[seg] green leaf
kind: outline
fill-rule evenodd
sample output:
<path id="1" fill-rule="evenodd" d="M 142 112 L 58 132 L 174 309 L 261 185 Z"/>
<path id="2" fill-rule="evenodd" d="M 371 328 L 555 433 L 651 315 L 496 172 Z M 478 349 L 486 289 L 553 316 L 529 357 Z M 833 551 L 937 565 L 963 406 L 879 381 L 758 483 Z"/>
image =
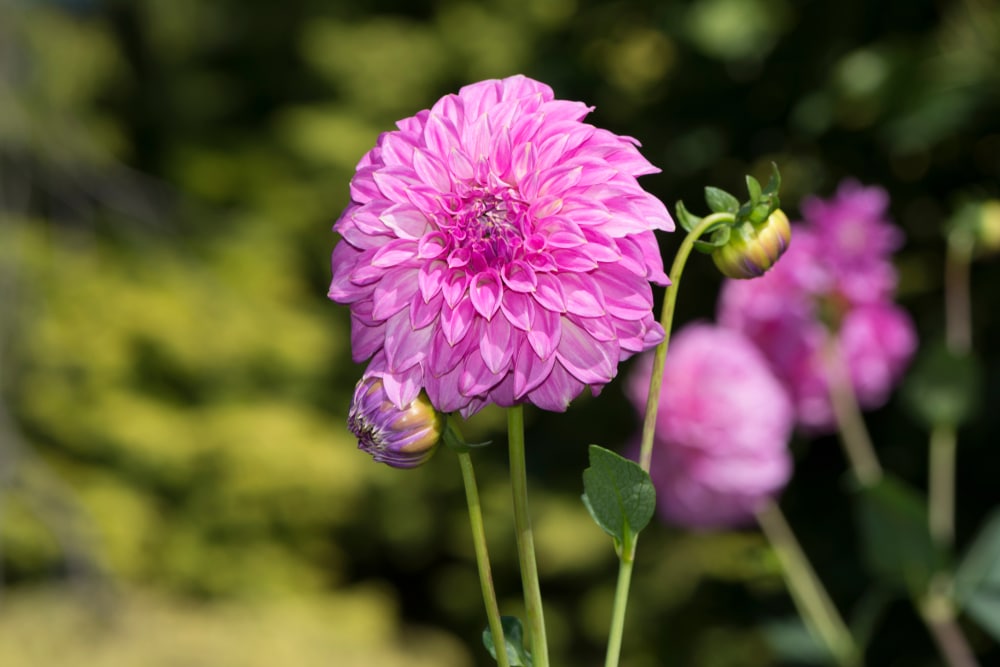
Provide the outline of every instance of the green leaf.
<path id="1" fill-rule="evenodd" d="M 617 545 L 629 546 L 636 535 L 646 526 L 652 517 L 655 506 L 655 490 L 648 474 L 638 464 L 599 446 L 591 445 L 589 449 L 590 466 L 583 473 L 585 491 L 583 501 L 591 515 L 599 526 L 615 539 Z"/>
<path id="2" fill-rule="evenodd" d="M 508 661 L 511 667 L 531 667 L 532 661 L 524 646 L 523 627 L 521 622 L 517 617 L 507 616 L 501 616 L 501 622 Z M 492 657 L 496 660 L 496 647 L 491 631 L 488 626 L 483 632 L 483 643 Z"/>
<path id="3" fill-rule="evenodd" d="M 751 205 L 755 205 L 759 202 L 762 191 L 759 181 L 749 174 L 746 178 L 747 187 L 750 198 Z"/>
<path id="4" fill-rule="evenodd" d="M 943 567 L 943 558 L 929 532 L 926 510 L 926 502 L 921 495 L 897 479 L 887 475 L 877 484 L 857 490 L 855 507 L 859 524 L 864 555 L 871 571 L 891 587 L 907 591 L 914 596 L 923 594 L 932 575 Z"/>
<path id="5" fill-rule="evenodd" d="M 705 189 L 705 197 L 707 205 L 715 213 L 726 212 L 735 214 L 740 209 L 740 203 L 734 196 L 723 190 L 708 185 Z"/>
<path id="6" fill-rule="evenodd" d="M 973 542 L 964 555 L 955 575 L 955 589 L 957 602 L 973 619 L 993 636 L 995 640 L 1000 641 L 1000 508 L 987 518 Z"/>
<path id="7" fill-rule="evenodd" d="M 983 629 L 990 633 L 995 640 L 1000 642 L 1000 588 L 982 589 L 965 602 L 964 609 Z"/>
<path id="8" fill-rule="evenodd" d="M 891 591 L 881 586 L 877 586 L 865 593 L 852 611 L 849 622 L 850 632 L 859 647 L 866 647 L 874 635 L 876 627 L 884 615 L 889 605 L 896 597 Z"/>
<path id="9" fill-rule="evenodd" d="M 677 218 L 678 222 L 684 230 L 690 232 L 701 222 L 702 218 L 692 214 L 687 210 L 682 201 L 678 201 L 676 207 Z"/>
<path id="10" fill-rule="evenodd" d="M 781 181 L 781 176 L 776 163 L 772 162 L 771 164 L 772 168 L 772 172 L 767 185 L 763 190 L 763 194 L 773 196 L 777 195 L 780 189 Z"/>
<path id="11" fill-rule="evenodd" d="M 930 427 L 939 425 L 958 426 L 968 421 L 976 413 L 982 380 L 980 366 L 972 354 L 960 354 L 950 351 L 945 344 L 940 342 L 929 347 L 918 359 L 903 386 L 902 395 L 906 403 L 917 418 Z"/>
<path id="12" fill-rule="evenodd" d="M 973 542 L 967 550 L 957 570 L 955 578 L 957 599 L 961 602 L 966 595 L 974 593 L 978 589 L 984 587 L 994 588 L 1000 591 L 1000 509 L 996 509 L 985 521 Z"/>

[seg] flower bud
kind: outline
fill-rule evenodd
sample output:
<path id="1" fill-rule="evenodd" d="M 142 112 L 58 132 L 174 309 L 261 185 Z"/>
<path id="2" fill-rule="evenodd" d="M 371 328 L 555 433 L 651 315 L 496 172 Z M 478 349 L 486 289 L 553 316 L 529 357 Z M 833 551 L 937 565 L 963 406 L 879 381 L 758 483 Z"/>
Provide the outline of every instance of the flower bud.
<path id="1" fill-rule="evenodd" d="M 761 276 L 775 263 L 788 247 L 791 239 L 791 228 L 787 217 L 781 209 L 776 209 L 760 224 L 745 222 L 732 228 L 730 237 L 727 243 L 713 251 L 712 256 L 717 267 L 725 276 L 736 279 L 748 279 Z"/>
<path id="2" fill-rule="evenodd" d="M 445 417 L 433 407 L 424 391 L 403 409 L 396 407 L 386 394 L 381 378 L 366 375 L 357 384 L 348 418 L 348 427 L 359 439 L 359 448 L 372 455 L 374 460 L 398 468 L 413 468 L 426 462 L 435 451 L 441 439 L 446 423 Z"/>

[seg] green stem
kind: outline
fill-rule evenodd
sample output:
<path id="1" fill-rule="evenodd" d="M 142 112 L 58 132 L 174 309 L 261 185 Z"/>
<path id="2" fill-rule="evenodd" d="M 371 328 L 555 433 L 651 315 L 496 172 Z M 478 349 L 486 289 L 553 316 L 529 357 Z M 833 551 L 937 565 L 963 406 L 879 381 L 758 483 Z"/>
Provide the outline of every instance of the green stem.
<path id="1" fill-rule="evenodd" d="M 549 662 L 542 602 L 528 505 L 523 412 L 523 406 L 519 405 L 507 409 L 509 450 L 516 537 L 528 625 L 531 635 L 530 639 L 533 667 L 548 667 Z"/>
<path id="2" fill-rule="evenodd" d="M 844 363 L 838 349 L 836 339 L 832 334 L 828 339 L 825 352 L 830 396 L 841 442 L 853 472 L 859 483 L 866 487 L 873 486 L 881 480 L 883 472 L 865 424 L 864 419 Z"/>
<path id="3" fill-rule="evenodd" d="M 468 452 L 458 452 L 467 501 L 470 523 L 483 599 L 496 652 L 496 659 L 499 667 L 509 667 L 504 634 L 493 583 L 479 496 L 471 457 Z"/>
<path id="4" fill-rule="evenodd" d="M 931 534 L 939 545 L 949 549 L 954 538 L 955 489 L 955 473 L 957 437 L 955 427 L 940 424 L 932 429 L 930 437 L 929 494 L 929 526 Z"/>
<path id="5" fill-rule="evenodd" d="M 840 667 L 848 667 L 860 664 L 860 655 L 851 634 L 801 548 L 778 505 L 769 501 L 755 512 L 757 520 L 777 556 L 790 592 L 798 610 L 807 626 L 827 647 Z"/>
<path id="6" fill-rule="evenodd" d="M 684 239 L 675 256 L 669 275 L 670 283 L 666 288 L 660 321 L 665 333 L 664 339 L 655 349 L 649 394 L 646 405 L 642 434 L 640 456 L 640 466 L 648 472 L 651 464 L 652 448 L 661 392 L 663 368 L 669 344 L 678 289 L 683 271 L 694 244 L 709 227 L 722 221 L 733 220 L 733 215 L 728 213 L 716 213 L 705 217 Z"/>
<path id="7" fill-rule="evenodd" d="M 956 620 L 957 612 L 949 594 L 934 592 L 933 581 L 932 590 L 918 606 L 921 616 L 946 664 L 950 667 L 980 667 L 976 657 Z M 946 580 L 942 585 L 951 587 Z"/>
<path id="8" fill-rule="evenodd" d="M 640 457 L 640 465 L 647 473 L 651 467 L 652 447 L 661 391 L 663 367 L 671 333 L 678 288 L 686 262 L 698 238 L 711 226 L 721 221 L 734 219 L 731 213 L 716 213 L 706 217 L 686 235 L 677 252 L 669 274 L 670 282 L 666 289 L 660 322 L 664 330 L 664 340 L 656 347 L 643 427 Z M 623 545 L 619 556 L 620 561 L 605 663 L 605 667 L 617 667 L 620 657 L 625 617 L 635 554 L 638 538 L 637 534 L 629 544 Z"/>
<path id="9" fill-rule="evenodd" d="M 961 235 L 952 234 L 948 239 L 944 277 L 945 299 L 946 339 L 949 349 L 956 353 L 967 353 L 971 350 L 972 340 L 970 285 L 970 270 L 972 258 L 972 243 Z"/>

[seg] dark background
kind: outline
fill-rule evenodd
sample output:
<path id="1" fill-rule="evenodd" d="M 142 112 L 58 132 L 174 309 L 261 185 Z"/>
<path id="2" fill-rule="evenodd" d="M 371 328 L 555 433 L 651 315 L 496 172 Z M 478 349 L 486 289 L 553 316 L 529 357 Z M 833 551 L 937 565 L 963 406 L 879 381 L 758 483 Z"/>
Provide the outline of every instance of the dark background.
<path id="1" fill-rule="evenodd" d="M 0 638 L 7 665 L 488 665 L 479 640 L 483 617 L 457 464 L 447 450 L 414 472 L 387 470 L 358 452 L 343 422 L 360 366 L 350 363 L 348 310 L 326 300 L 333 222 L 346 204 L 353 167 L 380 132 L 469 82 L 521 72 L 550 84 L 558 97 L 592 103 L 591 122 L 640 139 L 644 154 L 664 171 L 642 182 L 672 207 L 679 198 L 702 213 L 701 189 L 710 184 L 742 194 L 744 173 L 766 179 L 772 160 L 782 168 L 784 207 L 794 221 L 803 196 L 829 196 L 844 177 L 886 188 L 907 243 L 898 256 L 900 301 L 913 316 L 925 346 L 942 339 L 944 231 L 962 204 L 1000 197 L 1000 2 L 721 0 L 678 2 L 535 0 L 374 2 L 221 0 L 74 1 L 0 1 L 0 428 Z M 755 529 L 697 534 L 654 523 L 641 540 L 622 665 L 758 666 L 797 663 L 775 633 L 795 613 L 773 554 Z M 601 665 L 616 566 L 613 549 L 579 503 L 588 442 L 620 448 L 638 427 L 616 381 L 598 399 L 580 398 L 565 415 L 527 411 L 532 506 L 554 665 Z M 796 474 L 781 503 L 838 606 L 847 615 L 879 596 L 860 559 L 837 439 L 796 437 Z M 963 548 L 998 500 L 999 263 L 984 255 L 973 264 L 974 343 L 985 379 L 977 417 L 960 431 L 957 542 Z M 501 443 L 475 455 L 503 613 L 521 613 L 500 411 L 486 410 L 467 426 L 468 439 Z M 867 417 L 884 465 L 920 490 L 926 486 L 927 435 L 896 399 Z M 926 632 L 906 600 L 884 606 L 868 654 L 870 665 L 940 665 Z M 679 301 L 679 322 L 712 317 L 720 278 L 705 257 L 690 262 Z M 1000 658 L 987 633 L 966 622 L 971 641 L 986 660 Z M 667 263 L 681 238 L 676 234 L 660 238 Z"/>

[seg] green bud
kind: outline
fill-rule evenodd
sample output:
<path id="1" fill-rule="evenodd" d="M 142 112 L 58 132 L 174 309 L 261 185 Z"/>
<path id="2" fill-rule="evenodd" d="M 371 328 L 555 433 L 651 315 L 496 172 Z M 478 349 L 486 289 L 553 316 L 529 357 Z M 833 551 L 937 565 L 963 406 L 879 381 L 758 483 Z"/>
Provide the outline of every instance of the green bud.
<path id="1" fill-rule="evenodd" d="M 717 268 L 727 277 L 737 279 L 749 279 L 761 276 L 776 262 L 788 247 L 791 239 L 791 228 L 787 217 L 781 209 L 776 209 L 759 224 L 748 221 L 738 224 L 732 228 L 728 242 L 713 251 L 712 256 Z"/>

